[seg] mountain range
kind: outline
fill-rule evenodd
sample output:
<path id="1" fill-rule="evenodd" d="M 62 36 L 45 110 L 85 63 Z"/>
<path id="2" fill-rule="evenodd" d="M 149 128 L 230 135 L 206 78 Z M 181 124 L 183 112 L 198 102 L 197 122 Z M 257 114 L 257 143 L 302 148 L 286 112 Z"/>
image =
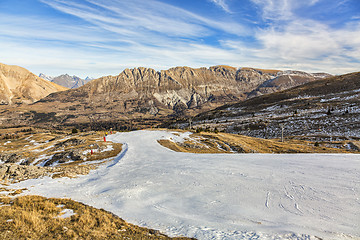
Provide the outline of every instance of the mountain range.
<path id="1" fill-rule="evenodd" d="M 82 86 L 64 91 L 53 92 L 37 101 L 29 99 L 26 101 L 33 104 L 27 106 L 25 105 L 4 111 L 0 122 L 5 125 L 18 124 L 34 124 L 46 127 L 50 124 L 55 127 L 64 125 L 84 127 L 97 125 L 101 128 L 103 123 L 107 126 L 118 122 L 117 126 L 129 128 L 129 126 L 155 126 L 171 119 L 178 119 L 199 114 L 196 118 L 203 119 L 212 114 L 214 109 L 226 115 L 222 116 L 219 112 L 213 114 L 220 117 L 208 120 L 214 123 L 218 123 L 225 119 L 231 117 L 225 114 L 224 106 L 231 104 L 254 103 L 251 115 L 260 115 L 258 107 L 262 106 L 262 101 L 269 102 L 268 96 L 276 96 L 284 90 L 317 82 L 331 79 L 331 75 L 324 73 L 309 73 L 297 71 L 286 71 L 249 68 L 236 68 L 221 65 L 207 68 L 176 67 L 166 70 L 159 71 L 149 68 L 142 68 L 126 69 L 117 76 L 106 76 L 93 80 Z M 223 130 L 236 132 L 236 127 L 220 126 Z"/>
<path id="2" fill-rule="evenodd" d="M 291 71 L 287 72 L 243 68 L 245 69 L 238 69 L 227 66 L 215 66 L 208 68 L 200 68 L 178 67 L 167 70 L 159 71 L 149 68 L 142 68 L 126 69 L 117 76 L 106 76 L 92 81 L 81 87 L 64 92 L 54 93 L 41 100 L 41 104 L 55 102 L 70 105 L 78 110 L 82 109 L 84 105 L 100 113 L 105 109 L 114 112 L 124 114 L 128 117 L 135 114 L 147 116 L 153 115 L 186 114 L 195 114 L 228 103 L 236 102 L 257 95 L 263 94 L 265 87 L 260 87 L 267 82 L 266 93 L 277 91 L 322 78 L 327 74 L 319 75 Z"/>
<path id="3" fill-rule="evenodd" d="M 80 87 L 84 85 L 88 82 L 92 80 L 94 79 L 90 77 L 86 77 L 85 79 L 82 79 L 76 76 L 71 76 L 67 74 L 63 74 L 59 76 L 55 77 L 49 76 L 42 73 L 40 73 L 39 76 L 40 77 L 51 82 L 53 82 L 57 84 L 71 89 Z"/>

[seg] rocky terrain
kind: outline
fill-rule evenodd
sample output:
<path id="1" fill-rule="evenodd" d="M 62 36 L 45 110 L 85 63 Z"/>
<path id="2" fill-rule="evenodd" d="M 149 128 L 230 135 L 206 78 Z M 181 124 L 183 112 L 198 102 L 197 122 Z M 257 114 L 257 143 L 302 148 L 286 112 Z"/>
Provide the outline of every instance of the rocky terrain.
<path id="1" fill-rule="evenodd" d="M 257 97 L 231 105 L 226 105 L 205 113 L 197 115 L 193 121 L 193 127 L 212 128 L 216 127 L 220 130 L 229 132 L 264 138 L 281 138 L 282 128 L 284 136 L 300 136 L 307 139 L 323 141 L 334 141 L 347 139 L 360 140 L 360 72 L 358 72 L 315 81 L 287 90 Z M 178 122 L 176 126 L 188 127 L 188 121 Z M 355 144 L 348 147 L 351 148 L 356 148 Z"/>
<path id="2" fill-rule="evenodd" d="M 39 100 L 54 92 L 65 91 L 67 88 L 63 87 L 51 82 L 49 82 L 39 77 L 25 69 L 17 66 L 13 66 L 7 65 L 0 63 L 0 104 L 3 105 L 20 104 L 24 103 L 29 104 Z"/>
<path id="3" fill-rule="evenodd" d="M 24 128 L 15 128 L 11 129 L 0 129 L 0 181 L 17 181 L 44 176 L 61 177 L 65 176 L 70 177 L 87 174 L 90 170 L 95 168 L 100 164 L 113 158 L 121 152 L 121 144 L 117 144 L 103 141 L 103 135 L 99 133 L 93 132 L 77 133 L 57 132 L 40 129 Z"/>
<path id="4" fill-rule="evenodd" d="M 200 68 L 178 67 L 160 71 L 148 68 L 142 68 L 126 69 L 117 76 L 107 76 L 92 81 L 78 88 L 52 94 L 29 106 L 23 106 L 19 108 L 6 108 L 2 110 L 2 117 L 0 123 L 6 126 L 35 124 L 44 127 L 49 125 L 53 127 L 66 125 L 77 126 L 82 124 L 86 126 L 104 124 L 117 128 L 126 124 L 126 129 L 134 129 L 130 126 L 135 125 L 140 127 L 155 126 L 171 118 L 194 115 L 226 104 L 238 102 L 254 96 L 289 88 L 307 82 L 323 78 L 326 74 L 313 74 L 291 71 L 283 72 L 276 70 L 267 70 L 247 68 L 238 69 L 227 66 L 216 66 L 208 68 Z"/>
<path id="5" fill-rule="evenodd" d="M 82 79 L 76 76 L 71 76 L 67 74 L 65 74 L 55 77 L 48 76 L 42 73 L 38 75 L 40 76 L 39 77 L 65 87 L 71 89 L 80 87 L 84 85 L 88 82 L 94 79 L 87 77 L 86 79 Z"/>
<path id="6" fill-rule="evenodd" d="M 242 135 L 225 133 L 216 131 L 212 132 L 208 129 L 203 130 L 205 131 L 197 131 L 197 133 L 193 133 L 181 141 L 176 141 L 176 139 L 164 139 L 158 141 L 160 144 L 174 151 L 179 152 L 204 153 L 274 153 L 278 154 L 283 153 L 360 153 L 360 146 L 358 140 L 357 142 L 348 140 L 339 141 L 328 143 L 320 143 L 312 141 L 308 141 L 293 139 L 289 139 L 285 142 L 282 142 L 277 139 L 268 139 L 256 138 Z"/>

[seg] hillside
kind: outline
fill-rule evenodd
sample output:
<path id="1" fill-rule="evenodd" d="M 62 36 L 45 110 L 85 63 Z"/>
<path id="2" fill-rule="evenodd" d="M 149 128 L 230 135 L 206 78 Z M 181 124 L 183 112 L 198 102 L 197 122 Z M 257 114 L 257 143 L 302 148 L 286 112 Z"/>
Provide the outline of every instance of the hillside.
<path id="1" fill-rule="evenodd" d="M 254 70 L 239 71 L 233 68 L 218 66 L 216 67 L 195 69 L 187 67 L 178 67 L 158 72 L 150 68 L 142 68 L 126 69 L 117 76 L 108 76 L 97 79 L 88 84 L 75 90 L 62 93 L 54 94 L 42 100 L 42 102 L 50 102 L 59 101 L 65 103 L 75 101 L 86 103 L 95 108 L 103 108 L 106 101 L 107 108 L 112 107 L 124 113 L 138 113 L 154 115 L 158 114 L 162 115 L 166 115 L 170 112 L 181 112 L 185 110 L 194 110 L 198 108 L 219 106 L 225 103 L 232 102 L 245 99 L 247 89 L 253 89 L 265 81 L 275 77 L 271 74 L 259 72 Z"/>
<path id="2" fill-rule="evenodd" d="M 284 90 L 313 81 L 331 77 L 332 75 L 324 73 L 309 73 L 298 71 L 286 71 L 282 72 L 278 72 L 277 76 L 274 78 L 264 82 L 249 94 L 249 98 L 262 95 L 280 91 Z"/>
<path id="3" fill-rule="evenodd" d="M 123 112 L 128 113 L 134 112 L 147 113 L 152 115 L 161 114 L 161 109 L 165 109 L 170 110 L 174 113 L 193 112 L 195 113 L 227 103 L 246 99 L 251 97 L 250 93 L 266 82 L 281 78 L 283 81 L 274 81 L 272 86 L 268 88 L 268 92 L 274 92 L 283 89 L 285 89 L 322 78 L 321 76 L 300 72 L 289 71 L 283 72 L 244 68 L 246 69 L 238 69 L 227 66 L 216 66 L 208 68 L 200 68 L 196 69 L 187 67 L 178 67 L 158 72 L 153 69 L 145 68 L 126 69 L 117 76 L 109 76 L 100 78 L 81 88 L 77 91 L 72 91 L 65 93 L 54 94 L 43 101 L 51 101 L 55 99 L 62 99 L 62 101 L 71 101 L 75 98 L 81 101 L 81 94 L 89 104 L 95 106 L 100 102 L 104 100 L 109 104 L 116 102 Z M 288 79 L 282 79 L 288 76 Z M 259 90 L 259 94 L 263 94 Z"/>
<path id="4" fill-rule="evenodd" d="M 45 97 L 51 93 L 66 90 L 67 88 L 63 87 L 51 82 L 49 82 L 35 75 L 29 71 L 25 69 L 18 66 L 13 66 L 7 65 L 0 63 L 0 104 L 5 105 L 28 103 L 26 104 L 32 103 Z"/>
<path id="5" fill-rule="evenodd" d="M 293 135 L 312 136 L 315 140 L 317 136 L 321 139 L 331 138 L 335 141 L 336 137 L 355 138 L 360 138 L 360 72 L 332 77 L 312 82 L 293 88 L 283 91 L 253 98 L 236 104 L 223 106 L 211 111 L 196 116 L 193 123 L 199 127 L 216 127 L 230 132 L 243 134 L 253 136 L 269 138 L 280 137 L 281 133 L 281 124 L 284 128 L 284 134 L 288 136 Z M 185 127 L 188 123 L 182 123 Z"/>
<path id="6" fill-rule="evenodd" d="M 126 69 L 117 76 L 107 76 L 96 79 L 78 88 L 52 94 L 28 107 L 7 110 L 4 114 L 9 117 L 3 119 L 3 124 L 39 124 L 43 126 L 51 124 L 55 126 L 64 125 L 104 126 L 108 127 L 132 129 L 134 125 L 141 127 L 150 127 L 174 117 L 191 116 L 227 104 L 244 100 L 250 97 L 256 89 L 264 83 L 288 75 L 293 76 L 281 81 L 274 81 L 271 87 L 268 87 L 267 92 L 271 92 L 301 84 L 305 81 L 313 81 L 321 77 L 315 75 L 292 71 L 284 72 L 276 70 L 266 70 L 247 68 L 238 69 L 227 66 L 216 66 L 208 68 L 201 68 L 177 67 L 161 71 L 148 68 L 142 68 Z M 257 95 L 263 93 L 259 90 Z M 301 75 L 305 77 L 296 77 Z"/>

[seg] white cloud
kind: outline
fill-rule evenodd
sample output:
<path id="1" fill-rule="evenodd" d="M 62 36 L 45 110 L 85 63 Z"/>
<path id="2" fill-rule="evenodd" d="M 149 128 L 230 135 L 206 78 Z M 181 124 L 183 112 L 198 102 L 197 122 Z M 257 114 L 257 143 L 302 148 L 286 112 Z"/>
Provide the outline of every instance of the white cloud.
<path id="1" fill-rule="evenodd" d="M 359 59 L 360 53 L 360 24 L 356 25 L 351 25 L 342 29 L 333 29 L 326 25 L 312 20 L 303 20 L 299 22 L 293 21 L 288 23 L 281 28 L 277 27 L 270 27 L 266 29 L 260 29 L 255 36 L 257 40 L 261 45 L 257 48 L 250 48 L 245 44 L 239 41 L 223 41 L 222 44 L 226 47 L 238 52 L 239 54 L 247 56 L 250 65 L 266 68 L 295 69 L 313 72 L 324 71 L 335 74 L 340 74 L 348 72 L 359 71 L 360 67 L 360 63 Z"/>
<path id="2" fill-rule="evenodd" d="M 321 1 L 319 0 L 310 0 L 310 4 L 311 6 L 316 4 Z"/>
<path id="3" fill-rule="evenodd" d="M 45 21 L 42 19 L 33 18 L 31 19 L 19 16 L 15 18 L 10 15 L 2 14 L 0 16 L 0 22 L 1 36 L 12 37 L 18 39 L 24 38 L 25 39 L 35 39 L 42 40 L 63 41 L 85 42 L 98 41 L 104 41 L 108 39 L 104 36 L 105 32 L 98 28 L 90 26 L 74 26 L 67 23 L 61 23 L 49 20 Z M 99 34 L 100 31 L 104 34 Z"/>
<path id="4" fill-rule="evenodd" d="M 221 8 L 226 12 L 231 13 L 230 9 L 226 2 L 226 0 L 209 0 Z"/>
<path id="5" fill-rule="evenodd" d="M 161 34 L 172 36 L 192 37 L 207 36 L 213 33 L 211 29 L 215 29 L 238 35 L 246 33 L 246 29 L 240 24 L 233 22 L 229 22 L 215 21 L 174 6 L 164 3 L 152 0 L 145 1 L 134 0 L 130 2 L 108 0 L 100 1 L 87 0 L 88 2 L 101 8 L 101 10 L 92 8 L 86 5 L 79 4 L 75 4 L 71 1 L 47 0 L 40 0 L 43 2 L 56 9 L 65 13 L 73 15 L 91 23 L 96 24 L 100 23 L 105 24 L 109 24 L 124 29 L 129 29 L 138 32 L 139 30 L 146 31 L 154 31 Z"/>
<path id="6" fill-rule="evenodd" d="M 250 0 L 260 7 L 262 14 L 263 19 L 268 20 L 266 19 L 275 20 L 287 20 L 292 17 L 292 9 L 293 3 L 292 5 L 293 0 Z"/>
<path id="7" fill-rule="evenodd" d="M 333 29 L 324 23 L 301 18 L 293 13 L 302 4 L 316 4 L 315 0 L 309 0 L 301 2 L 293 0 L 251 0 L 259 6 L 263 17 L 267 22 L 267 26 L 260 26 L 255 30 L 249 30 L 241 24 L 230 21 L 217 21 L 162 2 L 151 0 L 145 1 L 135 0 L 126 2 L 117 0 L 88 1 L 89 5 L 75 3 L 69 0 L 41 0 L 46 4 L 62 12 L 78 17 L 77 26 L 65 19 L 30 18 L 0 14 L 0 62 L 19 65 L 37 73 L 44 72 L 52 76 L 67 73 L 82 76 L 90 75 L 94 77 L 120 73 L 124 67 L 152 67 L 159 70 L 181 65 L 196 67 L 226 64 L 238 67 L 246 66 L 264 68 L 295 69 L 315 72 L 322 71 L 333 73 L 342 73 L 360 70 L 359 58 L 360 54 L 360 24 L 354 21 L 342 29 Z M 220 45 L 207 43 L 207 36 L 219 41 Z M 245 41 L 238 36 L 246 36 L 252 38 L 253 42 Z M 226 37 L 216 38 L 218 33 L 226 35 Z"/>
<path id="8" fill-rule="evenodd" d="M 267 27 L 259 28 L 254 37 L 261 46 L 256 49 L 247 47 L 235 42 L 230 42 L 224 43 L 239 49 L 250 58 L 257 59 L 264 64 L 270 66 L 279 66 L 279 68 L 295 68 L 310 71 L 327 71 L 331 73 L 344 73 L 345 70 L 352 71 L 357 71 L 360 67 L 359 59 L 360 45 L 360 24 L 352 24 L 342 28 L 333 28 L 325 22 L 307 19 L 295 14 L 296 10 L 319 3 L 322 0 L 307 0 L 303 1 L 289 0 L 251 0 L 259 7 L 262 18 L 268 22 Z M 344 4 L 346 0 L 341 3 Z"/>

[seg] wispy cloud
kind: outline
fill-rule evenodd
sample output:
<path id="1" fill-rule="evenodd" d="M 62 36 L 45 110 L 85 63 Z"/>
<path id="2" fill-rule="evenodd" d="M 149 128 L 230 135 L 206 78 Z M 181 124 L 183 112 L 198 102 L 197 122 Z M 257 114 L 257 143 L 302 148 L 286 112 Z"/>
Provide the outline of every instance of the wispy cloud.
<path id="1" fill-rule="evenodd" d="M 291 7 L 294 6 L 291 4 L 293 0 L 252 0 L 252 3 L 253 2 L 260 7 L 260 10 L 262 14 L 263 19 L 268 20 L 288 20 L 292 15 L 292 11 Z"/>
<path id="2" fill-rule="evenodd" d="M 70 14 L 85 20 L 94 24 L 102 23 L 115 25 L 121 28 L 136 31 L 140 30 L 145 31 L 152 31 L 170 36 L 195 37 L 206 36 L 212 33 L 211 29 L 221 30 L 233 34 L 244 34 L 246 31 L 243 25 L 233 21 L 231 22 L 215 21 L 209 18 L 204 17 L 174 6 L 165 3 L 152 0 L 145 1 L 134 0 L 130 2 L 107 0 L 101 1 L 86 0 L 88 2 L 101 8 L 103 10 L 96 9 L 83 4 L 75 4 L 71 1 L 50 0 L 40 0 L 43 2 L 56 9 L 65 13 Z"/>
<path id="3" fill-rule="evenodd" d="M 226 12 L 231 13 L 230 9 L 226 2 L 226 0 L 209 0 L 218 6 Z"/>
<path id="4" fill-rule="evenodd" d="M 64 0 L 40 0 L 45 4 L 63 13 L 74 16 L 83 21 L 80 25 L 72 26 L 70 22 L 50 21 L 40 17 L 29 20 L 20 17 L 15 22 L 13 17 L 4 15 L 0 16 L 0 26 L 3 32 L 0 36 L 1 48 L 9 49 L 4 56 L 8 56 L 6 61 L 25 66 L 32 66 L 40 72 L 42 66 L 48 68 L 55 63 L 62 68 L 74 69 L 75 61 L 78 68 L 76 75 L 98 61 L 96 77 L 107 72 L 107 74 L 115 74 L 120 72 L 122 66 L 134 67 L 141 66 L 156 67 L 169 67 L 178 65 L 205 66 L 217 61 L 226 61 L 226 57 L 232 58 L 233 54 L 221 49 L 209 45 L 205 42 L 199 41 L 199 38 L 205 38 L 216 35 L 219 31 L 230 35 L 237 36 L 245 31 L 241 24 L 231 21 L 217 21 L 165 3 L 150 0 L 145 2 L 136 0 L 129 2 L 109 0 L 100 1 L 87 0 L 88 4 Z M 11 54 L 14 49 L 20 50 L 22 54 Z M 53 72 L 48 74 L 55 75 L 59 72 Z M 55 56 L 56 60 L 48 60 Z"/>
<path id="5" fill-rule="evenodd" d="M 95 77 L 111 74 L 118 74 L 123 68 L 143 66 L 156 68 L 158 70 L 181 65 L 196 67 L 227 64 L 237 67 L 243 66 L 286 69 L 296 69 L 310 71 L 327 71 L 331 73 L 342 73 L 360 69 L 360 24 L 357 13 L 349 17 L 350 21 L 342 26 L 333 27 L 326 21 L 322 21 L 302 15 L 300 10 L 311 8 L 312 6 L 324 4 L 330 8 L 336 8 L 337 1 L 327 4 L 329 0 L 248 0 L 256 18 L 254 22 L 245 21 L 241 22 L 235 12 L 218 17 L 210 16 L 207 11 L 191 11 L 187 8 L 176 6 L 160 0 L 134 0 L 130 1 L 114 0 L 81 0 L 77 1 L 65 0 L 39 0 L 48 10 L 49 6 L 59 14 L 53 16 L 43 15 L 26 16 L 0 12 L 0 62 L 24 66 L 37 73 L 42 72 L 52 75 L 64 73 L 74 74 L 82 76 L 91 75 Z M 212 2 L 227 12 L 230 2 L 233 7 L 237 1 L 202 0 L 205 6 Z M 346 8 L 348 3 L 344 1 L 342 6 Z"/>
<path id="6" fill-rule="evenodd" d="M 343 73 L 347 71 L 353 71 L 360 68 L 359 53 L 360 55 L 360 22 L 348 24 L 341 28 L 334 28 L 325 22 L 304 18 L 295 14 L 295 10 L 301 7 L 314 5 L 322 0 L 312 0 L 299 2 L 292 0 L 283 0 L 279 1 L 271 0 L 251 0 L 259 6 L 262 14 L 262 18 L 271 22 L 263 28 L 259 28 L 254 36 L 259 45 L 257 48 L 250 48 L 242 42 L 232 41 L 223 41 L 224 45 L 242 52 L 247 55 L 249 59 L 258 59 L 260 64 L 269 67 L 277 65 L 281 68 L 300 69 L 311 71 L 328 71 L 332 73 Z"/>

